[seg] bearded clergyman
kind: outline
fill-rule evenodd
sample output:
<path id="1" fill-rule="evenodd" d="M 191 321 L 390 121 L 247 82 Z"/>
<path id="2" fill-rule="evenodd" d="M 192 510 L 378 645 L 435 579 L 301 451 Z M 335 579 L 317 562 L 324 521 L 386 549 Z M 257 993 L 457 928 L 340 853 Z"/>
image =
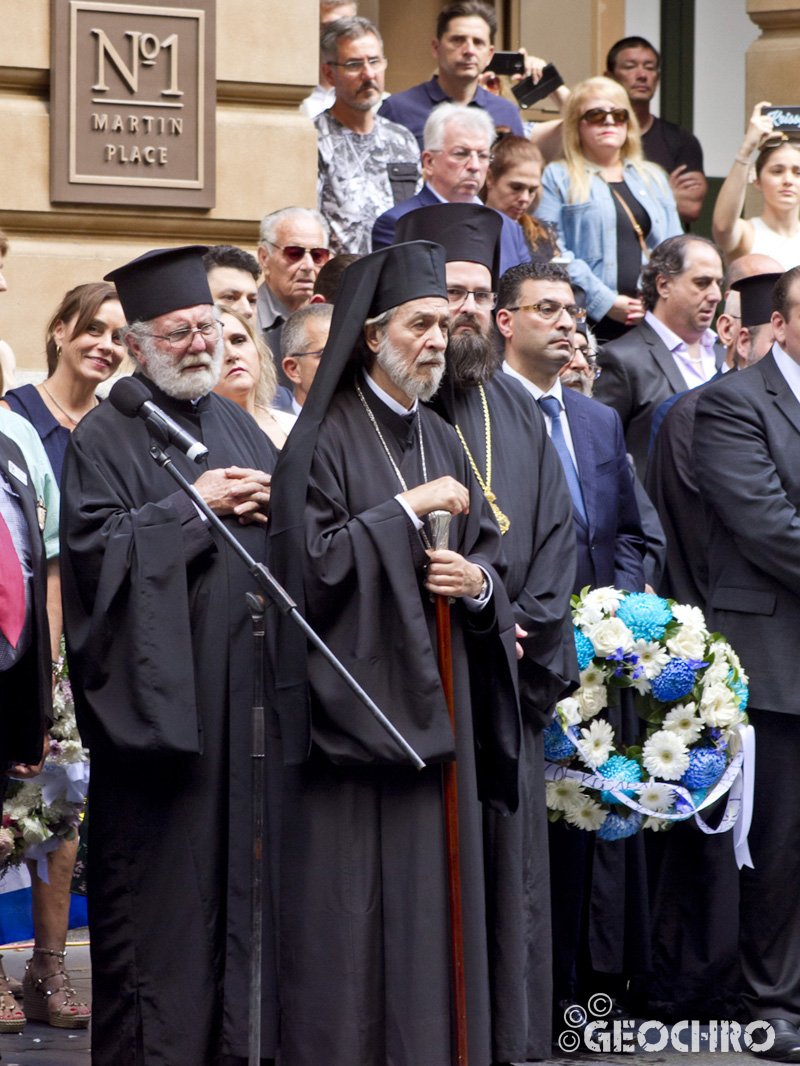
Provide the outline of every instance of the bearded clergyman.
<path id="1" fill-rule="evenodd" d="M 183 1066 L 244 1064 L 248 1053 L 247 1019 L 250 929 L 250 711 L 253 695 L 253 653 L 245 594 L 253 585 L 245 567 L 149 453 L 148 427 L 104 402 L 86 417 L 71 438 L 63 470 L 62 561 L 65 633 L 79 728 L 92 756 L 89 886 L 94 1019 L 93 1066 Z M 153 251 L 110 273 L 126 315 L 125 340 L 154 402 L 209 450 L 200 468 L 181 453 L 171 455 L 174 464 L 255 557 L 263 559 L 274 448 L 255 423 L 239 406 L 213 393 L 223 358 L 221 331 L 202 262 L 203 246 Z M 266 877 L 262 1052 L 271 1062 L 277 1033 L 277 1005 L 269 883 Z"/>
<path id="2" fill-rule="evenodd" d="M 442 764 L 456 760 L 469 1059 L 490 1063 L 490 1001 L 483 865 L 482 807 L 511 812 L 517 807 L 520 723 L 515 691 L 515 627 L 503 580 L 500 532 L 454 430 L 421 402 L 433 397 L 444 371 L 449 322 L 444 249 L 423 240 L 380 250 L 346 268 L 334 311 L 328 345 L 298 422 L 276 466 L 270 529 L 270 563 L 311 622 L 427 765 L 417 772 L 325 663 L 287 628 L 279 634 L 276 667 L 282 742 L 286 759 L 281 863 L 280 968 L 283 1066 L 428 1066 L 452 1061 L 448 894 Z M 436 658 L 435 596 L 450 597 L 455 727 L 451 725 Z M 435 549 L 429 514 L 440 509 L 452 514 L 448 548 Z"/>
<path id="3" fill-rule="evenodd" d="M 495 340 L 492 315 L 499 279 L 501 227 L 498 213 L 476 203 L 423 207 L 397 220 L 396 240 L 431 239 L 445 247 L 450 326 L 446 377 L 433 402 L 437 410 L 455 426 L 465 454 L 501 529 L 507 565 L 505 584 L 518 625 L 525 631 L 519 668 L 524 745 L 520 776 L 520 809 L 508 819 L 486 811 L 487 862 L 485 867 L 492 998 L 493 1064 L 549 1058 L 551 1047 L 552 960 L 549 870 L 542 730 L 550 722 L 554 703 L 577 685 L 578 671 L 569 605 L 575 573 L 575 542 L 571 500 L 559 456 L 549 440 L 542 416 L 522 385 L 499 371 L 503 356 Z"/>

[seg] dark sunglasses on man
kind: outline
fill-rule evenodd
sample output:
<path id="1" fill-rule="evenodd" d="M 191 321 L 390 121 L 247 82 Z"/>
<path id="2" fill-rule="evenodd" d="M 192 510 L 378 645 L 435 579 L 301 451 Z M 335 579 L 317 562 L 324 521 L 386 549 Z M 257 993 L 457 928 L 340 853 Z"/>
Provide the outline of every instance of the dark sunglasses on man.
<path id="1" fill-rule="evenodd" d="M 273 247 L 281 250 L 289 261 L 293 263 L 300 261 L 306 254 L 310 255 L 314 265 L 321 266 L 325 264 L 330 257 L 330 250 L 320 247 L 308 248 L 296 245 L 280 246 L 270 241 L 269 244 Z"/>

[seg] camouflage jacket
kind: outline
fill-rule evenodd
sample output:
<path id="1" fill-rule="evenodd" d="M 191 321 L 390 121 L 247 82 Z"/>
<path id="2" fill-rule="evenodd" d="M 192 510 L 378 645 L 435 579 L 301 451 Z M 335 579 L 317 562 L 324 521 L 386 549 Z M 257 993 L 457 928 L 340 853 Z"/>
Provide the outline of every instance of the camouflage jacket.
<path id="1" fill-rule="evenodd" d="M 405 127 L 376 115 L 372 133 L 359 135 L 343 125 L 327 110 L 314 119 L 318 134 L 318 208 L 331 226 L 330 246 L 334 254 L 343 253 L 368 254 L 371 250 L 371 229 L 377 217 L 393 206 L 395 202 L 389 176 L 389 165 L 395 163 L 413 163 L 419 167 L 420 155 L 415 137 Z M 422 184 L 419 179 L 414 192 Z"/>

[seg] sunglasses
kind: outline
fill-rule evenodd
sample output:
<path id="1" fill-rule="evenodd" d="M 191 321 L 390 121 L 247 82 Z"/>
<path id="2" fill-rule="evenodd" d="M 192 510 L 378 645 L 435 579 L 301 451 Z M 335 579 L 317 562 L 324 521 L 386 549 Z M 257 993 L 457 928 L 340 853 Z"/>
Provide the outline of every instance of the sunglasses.
<path id="1" fill-rule="evenodd" d="M 792 132 L 791 133 L 779 132 L 771 135 L 761 146 L 761 150 L 776 148 L 787 144 L 796 148 L 800 145 L 800 134 Z"/>
<path id="2" fill-rule="evenodd" d="M 618 125 L 625 124 L 629 121 L 629 111 L 624 108 L 616 108 L 608 110 L 599 107 L 590 109 L 581 116 L 581 119 L 592 125 L 601 125 L 606 123 L 607 116 L 611 116 L 613 123 Z"/>
<path id="3" fill-rule="evenodd" d="M 314 265 L 321 266 L 328 262 L 330 255 L 330 250 L 321 247 L 309 248 L 301 246 L 292 245 L 280 247 L 272 242 L 267 242 L 273 247 L 281 250 L 289 261 L 293 263 L 299 262 L 306 254 L 310 255 Z"/>

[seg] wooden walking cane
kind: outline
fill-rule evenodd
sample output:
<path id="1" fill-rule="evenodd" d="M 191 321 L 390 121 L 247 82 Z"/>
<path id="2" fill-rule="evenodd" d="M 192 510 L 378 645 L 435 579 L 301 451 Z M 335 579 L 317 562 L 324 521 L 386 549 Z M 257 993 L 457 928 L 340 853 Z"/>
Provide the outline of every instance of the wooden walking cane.
<path id="1" fill-rule="evenodd" d="M 444 764 L 443 771 L 450 917 L 452 985 L 454 1016 L 454 1066 L 467 1066 L 467 1020 L 465 986 L 462 909 L 460 869 L 457 780 L 457 767 L 454 761 Z M 455 734 L 450 614 L 449 597 L 435 595 L 438 666 L 452 727 Z M 435 550 L 448 549 L 449 526 L 452 516 L 448 511 L 433 511 L 428 515 Z"/>

